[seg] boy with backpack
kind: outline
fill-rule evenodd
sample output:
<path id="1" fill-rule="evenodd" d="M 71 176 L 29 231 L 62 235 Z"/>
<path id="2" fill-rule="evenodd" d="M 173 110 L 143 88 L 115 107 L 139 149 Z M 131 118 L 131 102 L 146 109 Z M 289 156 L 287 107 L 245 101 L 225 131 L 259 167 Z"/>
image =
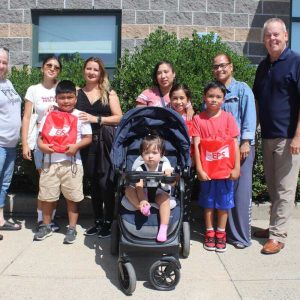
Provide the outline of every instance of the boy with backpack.
<path id="1" fill-rule="evenodd" d="M 209 82 L 204 88 L 204 99 L 207 109 L 193 118 L 193 131 L 195 162 L 200 191 L 198 201 L 200 205 L 204 208 L 204 216 L 206 229 L 203 247 L 209 251 L 226 252 L 226 234 L 225 230 L 228 216 L 228 212 L 234 205 L 234 180 L 238 179 L 240 171 L 240 160 L 239 149 L 237 141 L 239 134 L 239 130 L 234 118 L 230 113 L 226 112 L 221 109 L 226 92 L 226 88 L 221 82 Z M 217 210 L 217 230 L 214 229 L 214 210 Z"/>
<path id="2" fill-rule="evenodd" d="M 43 118 L 39 129 L 38 146 L 44 154 L 44 165 L 40 177 L 38 199 L 42 201 L 43 223 L 39 228 L 38 232 L 34 235 L 34 240 L 40 241 L 52 235 L 51 225 L 52 207 L 52 202 L 59 200 L 61 191 L 66 200 L 69 220 L 69 225 L 64 240 L 64 244 L 69 244 L 74 243 L 77 234 L 76 230 L 76 226 L 79 214 L 78 209 L 78 203 L 84 199 L 82 183 L 83 175 L 83 169 L 79 150 L 92 142 L 92 132 L 90 124 L 83 122 L 78 118 L 80 111 L 74 108 L 77 100 L 76 93 L 76 88 L 73 82 L 68 80 L 64 80 L 59 82 L 56 88 L 56 101 L 58 106 L 58 110 L 51 111 Z"/>

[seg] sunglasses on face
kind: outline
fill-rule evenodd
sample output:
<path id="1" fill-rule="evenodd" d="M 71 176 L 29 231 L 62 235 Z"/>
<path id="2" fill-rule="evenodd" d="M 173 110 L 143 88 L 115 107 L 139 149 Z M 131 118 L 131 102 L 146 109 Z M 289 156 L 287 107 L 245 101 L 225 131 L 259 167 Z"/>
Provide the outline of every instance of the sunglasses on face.
<path id="1" fill-rule="evenodd" d="M 212 66 L 213 68 L 213 70 L 218 70 L 219 68 L 224 69 L 229 65 L 231 64 L 229 63 L 223 63 L 219 64 L 217 66 L 217 64 Z"/>
<path id="2" fill-rule="evenodd" d="M 46 63 L 48 64 L 45 64 L 45 67 L 48 69 L 52 69 L 53 67 L 55 71 L 59 71 L 60 69 L 60 67 L 56 65 L 50 63 Z"/>

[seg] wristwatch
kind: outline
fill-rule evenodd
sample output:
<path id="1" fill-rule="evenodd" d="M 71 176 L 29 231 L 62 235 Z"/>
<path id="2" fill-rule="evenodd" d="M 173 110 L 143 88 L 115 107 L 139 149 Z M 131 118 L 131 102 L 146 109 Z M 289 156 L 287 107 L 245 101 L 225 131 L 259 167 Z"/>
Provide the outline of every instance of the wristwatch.
<path id="1" fill-rule="evenodd" d="M 101 116 L 98 116 L 97 118 L 97 122 L 100 126 L 101 124 L 101 118 L 102 120 Z"/>

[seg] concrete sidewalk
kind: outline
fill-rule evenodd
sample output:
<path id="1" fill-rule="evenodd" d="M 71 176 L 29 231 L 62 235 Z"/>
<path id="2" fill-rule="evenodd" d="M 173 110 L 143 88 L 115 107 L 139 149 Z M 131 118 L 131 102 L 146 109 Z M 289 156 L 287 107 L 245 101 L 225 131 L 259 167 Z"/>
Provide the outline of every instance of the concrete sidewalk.
<path id="1" fill-rule="evenodd" d="M 4 236 L 4 240 L 0 242 L 0 298 L 8 300 L 27 299 L 77 299 L 123 299 L 127 298 L 119 289 L 117 274 L 117 258 L 110 255 L 109 249 L 110 239 L 99 239 L 95 237 L 87 237 L 83 235 L 84 229 L 90 225 L 90 218 L 85 217 L 79 220 L 78 233 L 76 243 L 72 245 L 64 245 L 63 243 L 66 221 L 64 217 L 57 221 L 62 225 L 61 231 L 41 242 L 32 241 L 36 221 L 31 217 L 19 218 L 23 225 L 23 230 L 15 232 L 0 231 Z M 132 260 L 137 276 L 137 288 L 131 299 L 262 299 L 300 299 L 300 240 L 298 234 L 300 226 L 299 207 L 296 207 L 291 221 L 288 242 L 285 248 L 279 254 L 268 256 L 259 253 L 264 240 L 253 240 L 253 246 L 240 251 L 229 245 L 226 253 L 218 254 L 214 252 L 205 251 L 202 246 L 202 233 L 198 230 L 200 226 L 198 222 L 193 223 L 191 246 L 191 253 L 189 259 L 181 259 L 181 280 L 174 291 L 164 292 L 153 290 L 148 282 L 148 273 L 149 267 L 152 262 L 151 258 L 136 257 Z M 268 222 L 264 220 L 258 219 L 254 216 L 253 229 L 266 227 Z"/>

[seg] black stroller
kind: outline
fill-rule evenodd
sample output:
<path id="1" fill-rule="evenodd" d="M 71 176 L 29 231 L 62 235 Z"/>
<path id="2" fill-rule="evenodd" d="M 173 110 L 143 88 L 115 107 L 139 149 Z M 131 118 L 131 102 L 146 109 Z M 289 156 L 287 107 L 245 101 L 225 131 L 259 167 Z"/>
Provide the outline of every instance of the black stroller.
<path id="1" fill-rule="evenodd" d="M 161 256 L 151 267 L 149 272 L 151 284 L 158 290 L 170 290 L 175 288 L 180 278 L 180 269 L 179 254 L 180 250 L 183 257 L 188 257 L 190 249 L 190 228 L 186 211 L 185 182 L 189 175 L 190 163 L 190 141 L 184 121 L 178 113 L 170 109 L 155 107 L 135 108 L 126 113 L 123 117 L 116 132 L 111 154 L 116 174 L 117 184 L 117 189 L 114 220 L 112 224 L 111 253 L 115 255 L 119 253 L 118 268 L 118 276 L 121 288 L 125 294 L 131 295 L 136 287 L 136 274 L 129 258 L 129 253 L 156 253 Z M 174 188 L 174 193 L 177 205 L 171 211 L 167 242 L 159 243 L 156 239 L 159 223 L 159 217 L 158 210 L 152 207 L 150 217 L 145 217 L 138 211 L 128 211 L 121 204 L 125 186 L 143 179 L 145 187 L 156 187 L 161 183 L 177 182 Z M 166 156 L 174 169 L 174 175 L 167 177 L 161 172 L 139 172 L 131 171 L 134 163 L 139 154 L 139 147 L 142 139 L 149 131 L 154 129 L 165 140 Z"/>

